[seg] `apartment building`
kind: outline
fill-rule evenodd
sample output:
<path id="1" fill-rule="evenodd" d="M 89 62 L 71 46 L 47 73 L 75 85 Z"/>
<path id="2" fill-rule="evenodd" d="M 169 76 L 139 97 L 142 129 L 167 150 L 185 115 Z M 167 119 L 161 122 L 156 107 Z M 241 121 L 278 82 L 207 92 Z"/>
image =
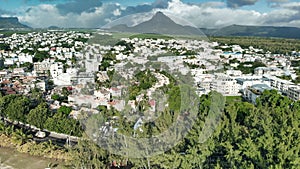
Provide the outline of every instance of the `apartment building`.
<path id="1" fill-rule="evenodd" d="M 293 86 L 289 86 L 287 91 L 286 93 L 288 97 L 296 101 L 300 100 L 300 86 L 292 85 Z"/>
<path id="2" fill-rule="evenodd" d="M 244 98 L 248 101 L 254 104 L 256 104 L 256 99 L 266 90 L 271 90 L 272 88 L 265 84 L 256 84 L 251 86 L 250 86 L 245 89 L 243 95 Z"/>
<path id="3" fill-rule="evenodd" d="M 288 90 L 289 86 L 294 85 L 294 83 L 291 83 L 293 82 L 287 80 L 283 80 L 274 76 L 264 75 L 263 77 L 267 79 L 270 83 L 271 87 L 272 87 L 278 90 L 282 93 L 286 94 Z"/>
<path id="4" fill-rule="evenodd" d="M 224 95 L 225 96 L 235 96 L 240 95 L 239 92 L 239 86 L 237 84 L 236 80 L 224 74 L 216 74 L 216 78 L 213 81 L 211 85 L 211 90 L 214 90 Z"/>

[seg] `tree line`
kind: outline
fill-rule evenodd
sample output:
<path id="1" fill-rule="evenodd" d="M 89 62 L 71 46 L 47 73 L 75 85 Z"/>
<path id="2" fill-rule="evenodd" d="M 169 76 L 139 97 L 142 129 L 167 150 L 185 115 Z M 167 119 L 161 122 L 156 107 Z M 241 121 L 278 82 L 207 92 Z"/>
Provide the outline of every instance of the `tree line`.
<path id="1" fill-rule="evenodd" d="M 82 129 L 80 123 L 76 120 L 69 117 L 69 115 L 72 110 L 72 108 L 66 106 L 62 106 L 55 112 L 50 109 L 47 103 L 43 100 L 37 100 L 34 98 L 22 95 L 8 95 L 0 97 L 0 115 L 7 118 L 11 120 L 30 124 L 35 126 L 41 129 L 46 129 L 50 131 L 53 131 L 61 133 L 70 134 L 70 133 L 75 136 L 82 136 Z"/>
<path id="2" fill-rule="evenodd" d="M 162 154 L 151 157 L 139 159 L 132 159 L 111 154 L 107 151 L 102 149 L 90 141 L 80 141 L 78 145 L 73 149 L 72 153 L 73 159 L 72 163 L 75 167 L 92 168 L 105 168 L 115 162 L 125 165 L 129 168 L 202 168 L 206 169 L 235 168 L 239 169 L 244 168 L 275 168 L 279 169 L 288 168 L 299 168 L 300 164 L 300 130 L 299 126 L 300 114 L 300 102 L 291 100 L 288 98 L 279 94 L 274 90 L 269 91 L 265 91 L 257 101 L 256 106 L 240 99 L 228 99 L 222 112 L 219 122 L 211 136 L 204 141 L 198 138 L 202 135 L 203 128 L 205 125 L 205 119 L 209 116 L 209 112 L 212 104 L 212 93 L 201 96 L 198 115 L 192 128 L 184 139 L 174 147 L 168 151 Z"/>
<path id="3" fill-rule="evenodd" d="M 255 48 L 262 49 L 264 50 L 264 52 L 270 51 L 271 53 L 278 54 L 291 54 L 292 51 L 298 51 L 300 48 L 300 40 L 296 39 L 271 38 L 251 37 L 210 37 L 210 40 L 218 42 L 222 44 L 233 45 L 239 44 L 243 49 L 248 48 L 251 46 Z"/>

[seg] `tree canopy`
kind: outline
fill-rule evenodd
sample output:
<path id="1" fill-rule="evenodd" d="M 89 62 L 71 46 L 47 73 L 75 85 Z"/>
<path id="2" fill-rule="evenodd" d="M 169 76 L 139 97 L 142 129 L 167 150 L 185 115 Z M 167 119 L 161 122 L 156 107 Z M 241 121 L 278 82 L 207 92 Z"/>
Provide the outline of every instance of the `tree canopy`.
<path id="1" fill-rule="evenodd" d="M 300 102 L 293 101 L 279 94 L 274 90 L 269 91 L 265 91 L 257 101 L 256 106 L 240 99 L 235 99 L 229 98 L 227 101 L 219 122 L 212 134 L 205 140 L 201 140 L 200 137 L 203 133 L 204 124 L 213 103 L 211 94 L 207 95 L 203 95 L 200 99 L 199 112 L 192 129 L 189 133 L 183 140 L 170 150 L 162 154 L 147 158 L 141 159 L 131 159 L 126 158 L 128 167 L 137 168 L 203 168 L 207 169 L 216 168 L 235 168 L 239 169 L 258 168 L 298 168 L 300 164 L 300 130 L 299 126 L 300 114 Z M 76 149 L 76 154 L 72 154 L 78 159 L 81 151 L 87 152 L 93 160 L 85 158 L 82 164 L 95 164 L 97 162 L 99 168 L 113 161 L 124 161 L 124 157 L 114 155 L 93 146 L 89 146 L 82 149 L 83 144 L 90 145 L 91 143 L 83 143 L 82 141 Z M 146 130 L 148 135 L 155 134 L 157 131 Z M 165 112 L 168 116 L 173 114 Z M 163 121 L 167 122 L 167 119 L 163 119 Z"/>

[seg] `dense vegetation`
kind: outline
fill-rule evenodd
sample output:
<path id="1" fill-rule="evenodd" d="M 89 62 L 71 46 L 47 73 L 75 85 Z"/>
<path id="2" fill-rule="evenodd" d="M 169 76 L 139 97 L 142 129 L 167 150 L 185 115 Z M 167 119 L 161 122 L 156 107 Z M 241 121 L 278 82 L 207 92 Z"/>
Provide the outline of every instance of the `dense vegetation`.
<path id="1" fill-rule="evenodd" d="M 161 34 L 156 34 L 152 33 L 154 34 L 148 33 L 150 34 L 139 34 L 133 35 L 128 38 L 133 39 L 133 38 L 146 39 L 155 39 L 153 40 L 162 39 L 166 40 L 175 39 L 170 36 L 165 35 Z"/>
<path id="2" fill-rule="evenodd" d="M 298 168 L 300 164 L 300 157 L 299 153 L 300 149 L 300 130 L 299 126 L 300 112 L 300 102 L 295 102 L 278 94 L 277 91 L 265 91 L 257 101 L 257 107 L 238 98 L 230 98 L 226 101 L 226 105 L 218 126 L 212 135 L 204 142 L 199 139 L 204 125 L 204 121 L 210 109 L 211 101 L 211 95 L 202 96 L 198 115 L 193 128 L 185 138 L 174 148 L 160 155 L 143 159 L 130 159 L 113 155 L 105 151 L 88 141 L 81 141 L 75 148 L 73 154 L 73 164 L 77 167 L 84 166 L 94 168 L 100 168 L 111 163 L 113 161 L 125 162 L 130 166 L 134 168 L 165 168 L 235 168 L 239 169 L 258 168 Z"/>
<path id="3" fill-rule="evenodd" d="M 257 61 L 253 62 L 247 62 L 239 63 L 239 64 L 236 69 L 242 71 L 243 74 L 247 74 L 254 73 L 254 69 L 260 67 L 265 67 L 266 65 L 264 63 Z"/>
<path id="4" fill-rule="evenodd" d="M 65 106 L 61 106 L 55 113 L 49 109 L 48 105 L 44 101 L 36 99 L 32 97 L 23 96 L 19 95 L 7 95 L 0 98 L 0 116 L 8 118 L 13 121 L 24 122 L 35 126 L 42 129 L 46 129 L 57 132 L 62 133 L 70 134 L 77 136 L 82 136 L 82 129 L 78 121 L 69 117 L 69 115 L 72 110 L 71 108 Z"/>
<path id="5" fill-rule="evenodd" d="M 45 142 L 38 144 L 32 140 L 33 136 L 31 135 L 30 131 L 23 129 L 18 128 L 11 125 L 6 124 L 1 121 L 0 122 L 0 147 L 16 147 L 19 152 L 28 153 L 31 155 L 43 156 L 46 157 L 60 159 L 66 159 L 67 154 L 65 148 L 54 145 L 51 141 Z M 59 153 L 60 155 L 56 154 Z M 63 155 L 64 157 L 60 156 Z"/>
<path id="6" fill-rule="evenodd" d="M 294 83 L 299 84 L 300 82 L 300 69 L 296 69 L 296 74 L 297 76 L 295 80 L 293 80 Z"/>
<path id="7" fill-rule="evenodd" d="M 100 71 L 106 71 L 109 67 L 113 65 L 113 64 L 116 59 L 116 54 L 115 54 L 110 51 L 111 52 L 108 52 L 105 54 L 103 56 L 100 67 L 99 68 Z"/>
<path id="8" fill-rule="evenodd" d="M 124 46 L 125 48 L 126 49 L 122 52 L 130 52 L 128 51 L 133 52 L 134 48 L 133 44 L 129 42 L 124 41 L 126 40 L 122 40 L 118 42 L 114 45 L 117 46 Z"/>
<path id="9" fill-rule="evenodd" d="M 135 81 L 133 85 L 129 87 L 129 99 L 131 100 L 135 100 L 137 95 L 142 94 L 140 93 L 142 90 L 146 90 L 153 86 L 157 81 L 157 78 L 153 75 L 149 69 L 148 69 L 144 71 L 141 71 L 135 74 Z"/>
<path id="10" fill-rule="evenodd" d="M 50 54 L 48 52 L 42 51 L 36 51 L 35 55 L 34 53 L 33 61 L 36 62 L 40 62 L 44 60 L 45 59 L 50 58 Z"/>
<path id="11" fill-rule="evenodd" d="M 10 45 L 5 43 L 0 43 L 0 50 L 9 51 L 10 49 Z"/>
<path id="12" fill-rule="evenodd" d="M 232 45 L 236 45 L 238 44 L 243 48 L 247 48 L 251 46 L 255 48 L 263 49 L 265 52 L 269 51 L 276 54 L 289 54 L 293 51 L 298 51 L 300 48 L 300 40 L 292 39 L 269 38 L 250 37 L 210 37 L 210 40 L 218 42 L 222 44 Z"/>

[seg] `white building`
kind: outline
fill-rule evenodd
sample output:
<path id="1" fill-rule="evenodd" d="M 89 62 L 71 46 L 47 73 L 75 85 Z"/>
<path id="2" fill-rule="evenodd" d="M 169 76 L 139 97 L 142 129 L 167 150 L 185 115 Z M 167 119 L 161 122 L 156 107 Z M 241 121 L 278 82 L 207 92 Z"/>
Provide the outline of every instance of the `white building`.
<path id="1" fill-rule="evenodd" d="M 59 76 L 59 75 L 63 73 L 63 64 L 61 62 L 57 62 L 55 63 L 50 65 L 50 72 L 52 77 L 55 78 Z M 37 70 L 38 69 L 41 67 L 36 66 Z M 47 69 L 47 67 L 44 68 Z"/>
<path id="2" fill-rule="evenodd" d="M 241 76 L 242 74 L 243 73 L 239 70 L 226 70 L 226 74 L 232 76 Z"/>
<path id="3" fill-rule="evenodd" d="M 37 62 L 35 63 L 34 63 L 33 67 L 35 72 L 40 73 L 45 73 L 46 71 L 50 70 L 51 67 L 51 63 L 49 62 Z"/>
<path id="4" fill-rule="evenodd" d="M 287 91 L 286 92 L 287 96 L 292 99 L 296 101 L 300 100 L 300 86 L 292 85 L 294 86 L 289 86 Z"/>
<path id="5" fill-rule="evenodd" d="M 21 54 L 18 56 L 19 61 L 21 64 L 23 63 L 30 62 L 28 63 L 33 63 L 33 56 L 29 55 Z"/>
<path id="6" fill-rule="evenodd" d="M 271 90 L 272 88 L 265 84 L 256 84 L 254 85 L 253 85 L 249 87 L 244 90 L 243 97 L 250 102 L 254 104 L 256 104 L 256 99 L 266 90 Z"/>
<path id="7" fill-rule="evenodd" d="M 211 83 L 213 82 L 214 76 L 215 75 L 209 74 L 203 74 L 201 75 L 196 75 L 194 78 L 198 88 L 197 87 L 197 92 L 200 96 L 204 94 L 208 94 L 211 90 Z"/>
<path id="8" fill-rule="evenodd" d="M 224 95 L 225 96 L 236 96 L 240 95 L 239 92 L 239 86 L 237 84 L 236 80 L 230 77 L 223 74 L 217 74 L 216 77 L 216 79 L 214 79 L 211 85 L 211 90 L 214 90 Z"/>
<path id="9" fill-rule="evenodd" d="M 282 69 L 275 67 L 259 67 L 254 69 L 254 74 L 257 75 L 263 75 L 268 74 L 266 75 L 280 76 L 284 74 L 284 71 Z"/>
<path id="10" fill-rule="evenodd" d="M 283 80 L 274 76 L 272 76 L 264 75 L 264 77 L 268 80 L 266 81 L 270 81 L 271 87 L 272 87 L 278 90 L 283 93 L 286 93 L 290 85 L 294 85 L 294 83 L 291 83 L 293 82 L 287 80 Z"/>

